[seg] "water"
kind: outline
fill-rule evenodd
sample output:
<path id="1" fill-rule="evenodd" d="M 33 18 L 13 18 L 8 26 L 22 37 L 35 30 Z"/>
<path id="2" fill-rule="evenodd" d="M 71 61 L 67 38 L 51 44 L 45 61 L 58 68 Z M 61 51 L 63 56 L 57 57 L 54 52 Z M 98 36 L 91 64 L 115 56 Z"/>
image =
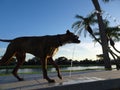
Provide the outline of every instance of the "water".
<path id="1" fill-rule="evenodd" d="M 104 67 L 102 66 L 75 66 L 71 67 L 64 67 L 59 69 L 62 71 L 69 71 L 80 70 L 93 69 L 104 69 Z M 19 69 L 19 71 L 17 72 L 22 73 L 29 73 L 42 72 L 42 70 L 40 69 L 29 69 L 25 68 L 27 69 Z M 57 71 L 56 70 L 55 68 L 49 68 L 48 71 L 53 72 Z M 0 73 L 6 73 L 6 69 L 2 69 L 1 68 Z M 8 69 L 7 72 L 10 72 L 14 69 Z"/>

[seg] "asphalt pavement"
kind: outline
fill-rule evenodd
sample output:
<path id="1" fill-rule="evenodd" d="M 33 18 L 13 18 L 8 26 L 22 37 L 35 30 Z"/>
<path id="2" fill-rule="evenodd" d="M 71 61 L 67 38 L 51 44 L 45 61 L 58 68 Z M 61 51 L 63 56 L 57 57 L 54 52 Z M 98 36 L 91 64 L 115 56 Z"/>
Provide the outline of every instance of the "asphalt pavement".
<path id="1" fill-rule="evenodd" d="M 78 84 L 79 87 L 80 85 L 80 83 L 85 83 L 99 81 L 110 80 L 115 79 L 119 80 L 120 78 L 120 71 L 113 70 L 113 71 L 96 70 L 90 70 L 86 71 L 82 71 L 76 72 L 69 73 L 71 72 L 62 72 L 63 79 L 62 80 L 58 79 L 57 74 L 56 72 L 50 72 L 48 73 L 50 77 L 56 80 L 56 83 L 51 83 L 53 84 L 48 83 L 45 79 L 44 80 L 42 74 L 21 74 L 19 75 L 25 79 L 25 81 L 19 81 L 13 76 L 12 75 L 0 76 L 0 90 L 28 90 L 32 89 L 37 90 L 43 89 L 51 87 L 70 85 L 70 86 L 73 85 Z M 103 85 L 107 84 L 103 82 Z M 114 85 L 118 84 L 119 87 L 119 83 L 117 83 Z M 99 82 L 98 85 L 99 87 Z M 113 82 L 112 80 L 111 82 Z M 88 85 L 90 85 L 89 83 Z M 109 86 L 111 86 L 110 84 Z M 96 86 L 96 83 L 95 84 Z"/>

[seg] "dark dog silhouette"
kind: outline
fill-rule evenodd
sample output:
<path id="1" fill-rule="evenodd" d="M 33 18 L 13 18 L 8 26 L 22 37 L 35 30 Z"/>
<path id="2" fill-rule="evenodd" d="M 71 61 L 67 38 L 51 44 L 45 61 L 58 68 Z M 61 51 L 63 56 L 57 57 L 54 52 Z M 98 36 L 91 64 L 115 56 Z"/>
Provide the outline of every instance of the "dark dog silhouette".
<path id="1" fill-rule="evenodd" d="M 43 73 L 44 80 L 45 79 L 49 82 L 55 82 L 55 80 L 49 78 L 47 74 L 47 61 L 49 60 L 50 63 L 55 67 L 58 74 L 58 76 L 61 80 L 62 78 L 62 77 L 60 73 L 58 65 L 54 62 L 52 58 L 55 53 L 58 49 L 58 47 L 63 45 L 67 43 L 80 43 L 80 40 L 78 40 L 78 37 L 72 33 L 68 30 L 67 30 L 65 34 L 52 35 L 40 36 L 24 37 L 19 37 L 12 40 L 6 40 L 0 39 L 0 41 L 6 42 L 10 42 L 4 55 L 1 59 L 0 61 L 0 65 L 4 64 L 8 64 L 6 63 L 9 62 L 10 59 L 14 56 L 16 56 L 17 62 L 17 64 L 12 73 L 13 73 L 14 76 L 20 81 L 24 80 L 18 76 L 17 72 L 20 67 L 24 62 L 25 61 L 26 53 L 28 53 L 32 54 L 40 59 L 42 67 Z"/>

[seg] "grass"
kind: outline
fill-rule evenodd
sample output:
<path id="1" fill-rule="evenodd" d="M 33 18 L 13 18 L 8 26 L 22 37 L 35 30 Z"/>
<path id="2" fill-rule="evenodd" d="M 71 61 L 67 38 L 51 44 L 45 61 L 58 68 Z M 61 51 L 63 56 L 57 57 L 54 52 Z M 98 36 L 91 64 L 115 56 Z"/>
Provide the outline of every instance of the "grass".
<path id="1" fill-rule="evenodd" d="M 29 69 L 30 67 L 30 69 L 41 68 L 41 65 L 25 65 L 21 66 L 21 69 L 25 69 L 25 68 Z M 0 66 L 0 69 L 6 69 L 7 68 L 12 69 L 16 66 L 10 65 L 12 66 Z M 71 65 L 62 65 L 58 66 L 63 68 L 64 67 L 69 67 Z M 52 68 L 54 66 L 50 65 L 47 65 L 48 68 Z"/>
<path id="2" fill-rule="evenodd" d="M 39 65 L 33 66 L 35 65 L 25 65 L 21 66 L 21 69 L 28 68 L 34 68 L 32 69 L 37 68 L 41 68 L 41 66 Z M 0 69 L 6 69 L 7 68 L 12 69 L 16 66 L 10 65 L 12 66 L 0 66 Z"/>
<path id="3" fill-rule="evenodd" d="M 23 65 L 23 67 L 22 65 L 20 69 L 37 69 L 41 68 L 41 65 Z M 11 65 L 12 66 L 0 66 L 0 69 L 14 69 L 15 66 Z M 18 73 L 21 74 L 41 74 L 41 72 L 28 72 L 30 73 L 26 72 L 28 73 Z M 0 73 L 0 76 L 6 76 L 11 75 L 11 72 L 7 72 L 9 73 Z M 68 67 L 68 65 L 62 65 L 59 67 Z M 49 68 L 50 68 L 54 67 L 51 65 L 46 66 Z M 48 72 L 50 72 L 49 70 Z"/>
<path id="4" fill-rule="evenodd" d="M 24 65 L 20 68 L 23 69 L 37 69 L 41 68 L 41 65 Z M 95 70 L 104 70 L 100 68 L 101 69 L 91 69 L 77 70 L 71 70 L 71 72 L 78 72 L 82 71 Z M 12 69 L 16 66 L 11 65 L 13 66 L 0 66 L 0 69 L 5 69 L 10 68 L 8 69 Z M 43 71 L 39 72 L 32 72 L 22 73 L 18 73 L 21 74 L 41 74 L 42 72 Z M 0 73 L 0 76 L 6 76 L 11 75 L 11 72 L 10 72 L 6 74 L 4 73 Z M 69 65 L 59 65 L 60 68 L 69 67 L 71 66 Z M 70 70 L 61 70 L 61 72 L 70 72 Z M 51 65 L 46 66 L 49 68 L 53 68 L 53 66 Z M 52 72 L 50 71 L 48 70 L 48 72 Z M 54 73 L 53 71 L 52 73 Z M 56 71 L 55 70 L 55 72 L 56 72 Z"/>
<path id="5" fill-rule="evenodd" d="M 99 68 L 101 69 L 90 69 L 78 70 L 71 70 L 71 72 L 79 72 L 82 71 L 80 72 L 84 71 L 95 70 L 105 70 L 103 69 Z M 20 74 L 42 74 L 42 72 L 28 72 L 26 73 L 17 73 Z M 10 72 L 8 73 L 0 73 L 0 76 L 7 76 L 12 75 Z M 70 70 L 61 70 L 61 72 L 70 72 Z M 56 71 L 52 72 L 50 71 L 47 72 L 50 73 L 58 73 Z"/>

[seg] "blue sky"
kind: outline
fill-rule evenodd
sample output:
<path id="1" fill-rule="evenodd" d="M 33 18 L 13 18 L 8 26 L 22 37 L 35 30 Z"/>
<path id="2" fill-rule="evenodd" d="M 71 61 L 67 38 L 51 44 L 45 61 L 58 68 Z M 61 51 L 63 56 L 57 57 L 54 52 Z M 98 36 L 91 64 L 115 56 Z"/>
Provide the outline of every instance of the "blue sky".
<path id="1" fill-rule="evenodd" d="M 60 34 L 65 33 L 67 29 L 68 29 L 73 32 L 73 30 L 71 27 L 74 22 L 78 20 L 75 17 L 76 13 L 77 14 L 84 16 L 88 15 L 90 12 L 94 10 L 93 4 L 92 4 L 91 0 L 0 0 L 0 38 L 5 39 L 11 39 L 22 36 L 38 36 L 49 35 Z M 84 38 L 82 34 L 80 37 L 81 43 L 77 45 L 69 44 L 71 45 L 66 45 L 62 47 L 60 47 L 60 49 L 55 57 L 56 58 L 62 56 L 64 56 L 68 58 L 72 58 L 80 60 L 83 59 L 87 58 L 92 59 L 96 59 L 96 54 L 100 54 L 101 52 L 101 48 L 98 43 L 94 45 L 88 34 L 88 38 Z M 116 18 L 119 23 L 120 18 L 120 14 L 119 9 L 120 2 L 119 0 L 115 0 L 109 3 L 105 3 L 101 2 L 103 0 L 99 0 L 102 8 L 112 16 L 113 17 L 108 19 L 110 19 L 111 23 L 116 25 L 112 18 L 114 18 Z M 0 56 L 3 55 L 8 44 L 6 43 L 0 42 Z M 120 49 L 118 46 L 120 44 L 119 42 L 116 44 L 119 49 Z M 29 54 L 27 58 L 31 57 Z M 73 56 L 73 52 L 74 50 L 74 54 Z"/>

